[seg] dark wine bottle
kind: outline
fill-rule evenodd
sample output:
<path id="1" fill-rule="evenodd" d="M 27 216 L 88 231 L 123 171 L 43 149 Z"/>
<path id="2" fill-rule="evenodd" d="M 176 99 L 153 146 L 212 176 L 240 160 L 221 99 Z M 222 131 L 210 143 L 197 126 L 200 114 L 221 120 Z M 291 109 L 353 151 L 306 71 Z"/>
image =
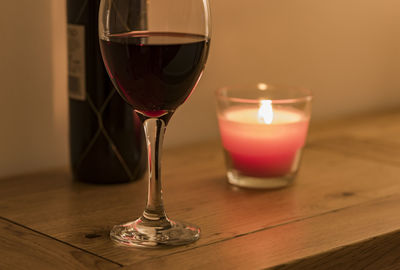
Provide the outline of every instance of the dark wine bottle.
<path id="1" fill-rule="evenodd" d="M 76 180 L 95 183 L 117 183 L 133 181 L 141 177 L 146 166 L 146 162 L 143 130 L 137 117 L 118 94 L 110 81 L 101 58 L 98 37 L 98 10 L 100 0 L 67 0 L 68 38 L 68 78 L 69 100 L 69 123 L 70 157 L 73 175 Z M 144 4 L 144 1 L 127 1 L 126 3 Z"/>

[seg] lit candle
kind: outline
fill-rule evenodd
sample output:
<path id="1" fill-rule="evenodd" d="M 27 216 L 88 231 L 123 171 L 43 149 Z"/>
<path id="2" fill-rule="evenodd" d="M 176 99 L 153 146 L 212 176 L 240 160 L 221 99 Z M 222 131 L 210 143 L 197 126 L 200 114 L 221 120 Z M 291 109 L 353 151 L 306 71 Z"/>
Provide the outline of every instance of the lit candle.
<path id="1" fill-rule="evenodd" d="M 261 100 L 259 108 L 246 106 L 233 106 L 225 110 L 218 118 L 221 137 L 224 149 L 231 160 L 233 167 L 242 174 L 255 177 L 269 177 L 282 176 L 291 173 L 297 169 L 291 167 L 298 163 L 294 161 L 300 156 L 300 151 L 305 143 L 309 122 L 309 117 L 299 110 L 293 108 L 273 107 L 271 100 Z"/>

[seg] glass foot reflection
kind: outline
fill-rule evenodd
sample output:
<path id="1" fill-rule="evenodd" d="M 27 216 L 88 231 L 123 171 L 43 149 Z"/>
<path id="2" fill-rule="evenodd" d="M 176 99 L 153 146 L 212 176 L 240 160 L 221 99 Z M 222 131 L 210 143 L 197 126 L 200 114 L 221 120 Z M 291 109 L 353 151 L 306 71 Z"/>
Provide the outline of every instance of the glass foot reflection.
<path id="1" fill-rule="evenodd" d="M 162 221 L 159 220 L 155 222 L 142 217 L 134 221 L 120 225 L 114 226 L 111 231 L 110 234 L 111 239 L 116 243 L 128 246 L 157 247 L 182 245 L 191 243 L 199 239 L 200 235 L 200 228 L 195 225 L 189 223 L 172 221 L 166 218 Z"/>

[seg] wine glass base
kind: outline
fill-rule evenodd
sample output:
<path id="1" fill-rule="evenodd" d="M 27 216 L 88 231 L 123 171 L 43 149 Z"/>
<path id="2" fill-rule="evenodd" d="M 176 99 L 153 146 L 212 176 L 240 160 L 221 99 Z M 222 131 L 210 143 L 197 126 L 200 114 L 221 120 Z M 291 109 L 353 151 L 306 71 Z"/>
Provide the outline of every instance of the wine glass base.
<path id="1" fill-rule="evenodd" d="M 142 217 L 134 221 L 112 227 L 110 234 L 111 239 L 118 244 L 129 246 L 151 247 L 174 246 L 189 244 L 199 239 L 200 237 L 200 229 L 198 226 L 184 222 L 175 222 L 170 220 L 162 226 L 151 226 L 143 224 Z"/>

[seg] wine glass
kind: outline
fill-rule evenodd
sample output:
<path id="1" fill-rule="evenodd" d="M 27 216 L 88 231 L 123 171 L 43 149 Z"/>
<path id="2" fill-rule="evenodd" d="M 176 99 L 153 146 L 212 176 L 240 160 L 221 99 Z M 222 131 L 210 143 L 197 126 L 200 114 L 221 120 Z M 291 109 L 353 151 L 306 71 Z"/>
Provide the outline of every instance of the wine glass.
<path id="1" fill-rule="evenodd" d="M 113 227 L 110 233 L 111 239 L 118 243 L 130 246 L 154 247 L 159 246 L 182 245 L 196 241 L 200 236 L 200 228 L 190 223 L 174 221 L 168 218 L 163 207 L 160 163 L 162 146 L 165 129 L 171 117 L 175 111 L 189 96 L 197 84 L 202 74 L 208 54 L 210 39 L 210 8 L 207 0 L 101 0 L 99 14 L 99 36 L 102 55 L 107 71 L 118 92 L 133 109 L 140 119 L 145 131 L 148 153 L 148 172 L 149 178 L 147 203 L 142 216 L 131 222 Z"/>

